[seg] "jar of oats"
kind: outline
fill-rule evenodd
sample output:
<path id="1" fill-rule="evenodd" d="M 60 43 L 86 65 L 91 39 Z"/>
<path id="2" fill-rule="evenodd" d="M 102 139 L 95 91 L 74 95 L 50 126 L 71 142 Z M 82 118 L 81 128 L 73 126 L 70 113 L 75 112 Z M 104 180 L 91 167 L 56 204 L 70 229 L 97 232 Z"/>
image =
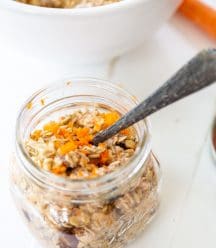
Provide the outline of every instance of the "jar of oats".
<path id="1" fill-rule="evenodd" d="M 113 124 L 118 118 L 136 105 L 137 101 L 123 89 L 111 84 L 95 79 L 74 79 L 62 81 L 35 93 L 24 105 L 20 112 L 17 120 L 15 149 L 11 172 L 11 190 L 17 208 L 34 236 L 44 248 L 117 248 L 122 247 L 137 236 L 151 220 L 157 210 L 159 203 L 159 189 L 160 173 L 159 164 L 152 152 L 148 121 L 141 121 L 130 128 L 122 131 L 105 142 L 95 147 L 91 142 L 95 134 Z"/>

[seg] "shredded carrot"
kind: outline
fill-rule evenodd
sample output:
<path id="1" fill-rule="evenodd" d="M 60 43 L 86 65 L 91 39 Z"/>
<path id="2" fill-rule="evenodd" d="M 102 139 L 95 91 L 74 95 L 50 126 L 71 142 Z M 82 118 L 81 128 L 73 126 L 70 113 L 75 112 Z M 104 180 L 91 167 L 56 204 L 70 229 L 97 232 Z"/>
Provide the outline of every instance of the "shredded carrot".
<path id="1" fill-rule="evenodd" d="M 77 147 L 76 143 L 74 141 L 70 141 L 61 146 L 59 148 L 61 154 L 64 155 L 70 152 L 71 151 L 75 150 Z"/>
<path id="2" fill-rule="evenodd" d="M 100 131 L 102 127 L 99 123 L 95 123 L 94 126 L 94 130 L 95 132 L 99 132 Z"/>
<path id="3" fill-rule="evenodd" d="M 91 140 L 92 142 L 93 136 L 91 135 L 87 135 L 87 136 L 83 138 L 79 138 L 79 141 L 78 139 L 77 143 L 79 146 L 90 145 Z"/>
<path id="4" fill-rule="evenodd" d="M 125 129 L 124 129 L 119 132 L 124 135 L 129 135 L 130 133 L 130 132 L 129 128 Z"/>
<path id="5" fill-rule="evenodd" d="M 43 107 L 45 104 L 45 100 L 43 99 L 41 99 L 40 102 Z"/>
<path id="6" fill-rule="evenodd" d="M 101 148 L 105 148 L 107 146 L 103 143 L 99 143 L 98 146 Z"/>
<path id="7" fill-rule="evenodd" d="M 94 165 L 92 172 L 92 174 L 94 177 L 98 175 L 98 168 L 95 166 Z"/>
<path id="8" fill-rule="evenodd" d="M 100 161 L 102 164 L 106 164 L 108 162 L 109 158 L 109 153 L 106 149 L 105 151 L 101 153 L 100 157 Z"/>
<path id="9" fill-rule="evenodd" d="M 50 133 L 56 134 L 59 128 L 59 124 L 53 121 L 45 125 L 43 126 L 45 127 L 43 127 L 45 131 L 52 132 Z"/>
<path id="10" fill-rule="evenodd" d="M 37 141 L 41 136 L 42 130 L 35 130 L 31 135 L 31 137 L 32 139 Z"/>
<path id="11" fill-rule="evenodd" d="M 83 172 L 80 170 L 79 169 L 77 173 L 79 177 L 83 177 Z"/>
<path id="12" fill-rule="evenodd" d="M 63 166 L 52 168 L 52 172 L 56 174 L 61 174 L 65 172 L 66 171 L 66 167 L 62 165 Z"/>
<path id="13" fill-rule="evenodd" d="M 57 134 L 56 135 L 57 137 L 61 137 L 70 139 L 72 137 L 72 133 L 70 132 L 64 128 L 59 128 Z"/>
<path id="14" fill-rule="evenodd" d="M 33 105 L 33 103 L 32 102 L 28 102 L 26 106 L 28 110 L 29 108 L 29 110 L 32 109 Z"/>
<path id="15" fill-rule="evenodd" d="M 75 133 L 76 134 L 78 138 L 82 138 L 86 136 L 87 135 L 89 135 L 89 128 L 84 127 L 84 128 L 79 127 L 79 128 L 74 129 Z"/>
<path id="16" fill-rule="evenodd" d="M 104 119 L 104 126 L 107 127 L 108 127 L 115 123 L 120 117 L 120 115 L 115 111 L 112 112 L 104 113 L 103 112 L 102 116 Z"/>
<path id="17" fill-rule="evenodd" d="M 62 144 L 60 141 L 56 140 L 55 142 L 54 140 L 54 145 L 55 149 L 58 149 Z"/>
<path id="18" fill-rule="evenodd" d="M 93 137 L 90 133 L 89 135 L 89 128 L 79 128 L 81 127 L 74 129 L 74 133 L 75 133 L 78 140 L 77 143 L 79 145 L 87 145 L 92 141 Z"/>

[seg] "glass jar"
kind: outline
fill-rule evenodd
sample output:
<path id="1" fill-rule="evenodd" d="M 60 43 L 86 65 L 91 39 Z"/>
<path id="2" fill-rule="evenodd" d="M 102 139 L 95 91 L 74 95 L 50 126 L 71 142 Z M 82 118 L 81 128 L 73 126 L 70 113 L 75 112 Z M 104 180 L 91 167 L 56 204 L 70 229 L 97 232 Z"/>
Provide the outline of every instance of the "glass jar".
<path id="1" fill-rule="evenodd" d="M 17 207 L 33 234 L 43 247 L 50 248 L 117 248 L 122 247 L 140 233 L 154 215 L 159 205 L 159 189 L 160 173 L 159 164 L 151 150 L 149 127 L 148 120 L 142 121 L 134 125 L 139 141 L 135 154 L 127 164 L 108 174 L 95 179 L 83 179 L 75 180 L 63 178 L 47 172 L 35 166 L 25 150 L 24 145 L 32 130 L 49 120 L 78 109 L 85 104 L 90 106 L 95 104 L 101 108 L 112 108 L 123 114 L 135 106 L 138 102 L 123 89 L 111 84 L 95 79 L 79 79 L 63 80 L 34 94 L 24 105 L 20 112 L 17 120 L 15 150 L 11 173 L 11 191 Z"/>

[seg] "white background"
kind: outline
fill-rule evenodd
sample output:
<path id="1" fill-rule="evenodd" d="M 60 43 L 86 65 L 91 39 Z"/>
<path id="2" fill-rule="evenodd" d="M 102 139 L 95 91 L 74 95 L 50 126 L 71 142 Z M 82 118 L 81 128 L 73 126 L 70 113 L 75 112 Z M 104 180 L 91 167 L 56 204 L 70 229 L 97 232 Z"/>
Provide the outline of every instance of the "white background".
<path id="1" fill-rule="evenodd" d="M 32 239 L 26 228 L 22 223 L 13 205 L 8 188 L 8 176 L 9 158 L 13 148 L 14 126 L 18 110 L 23 101 L 36 90 L 48 83 L 69 74 L 73 76 L 92 76 L 110 80 L 119 84 L 127 89 L 135 95 L 143 99 L 167 79 L 181 66 L 201 49 L 214 46 L 215 42 L 181 17 L 177 15 L 159 31 L 154 39 L 133 51 L 106 64 L 87 66 L 66 66 L 60 63 L 50 63 L 23 56 L 22 51 L 16 52 L 4 44 L 0 44 L 0 112 L 1 116 L 0 123 L 0 148 L 1 152 L 0 161 L 0 189 L 1 194 L 0 209 L 0 248 L 32 248 L 33 244 Z M 157 218 L 153 222 L 139 238 L 128 247 L 132 248 L 189 248 L 193 247 L 200 248 L 206 247 L 215 248 L 216 238 L 216 170 L 210 155 L 208 137 L 211 125 L 216 109 L 216 84 L 156 114 L 151 117 L 153 138 L 153 147 L 161 162 L 163 173 L 162 202 Z M 38 244 L 33 246 L 39 248 Z"/>
<path id="2" fill-rule="evenodd" d="M 216 3 L 215 0 L 202 0 L 202 2 L 206 3 L 212 6 L 212 7 L 216 7 Z"/>

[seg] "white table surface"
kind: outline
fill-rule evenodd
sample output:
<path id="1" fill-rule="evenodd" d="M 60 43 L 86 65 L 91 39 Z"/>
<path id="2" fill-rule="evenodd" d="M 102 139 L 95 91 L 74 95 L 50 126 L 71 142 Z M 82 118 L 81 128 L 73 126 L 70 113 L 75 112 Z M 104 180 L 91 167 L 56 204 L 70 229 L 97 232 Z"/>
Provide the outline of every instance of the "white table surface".
<path id="1" fill-rule="evenodd" d="M 69 74 L 75 76 L 92 76 L 110 80 L 120 84 L 142 99 L 153 91 L 191 57 L 203 48 L 212 47 L 215 43 L 177 14 L 170 22 L 163 27 L 152 41 L 121 57 L 113 60 L 106 64 L 90 66 L 68 66 L 56 64 L 50 64 L 31 58 L 26 57 L 20 52 L 16 52 L 4 45 L 0 45 L 0 111 L 1 115 L 0 128 L 1 132 L 0 183 L 1 200 L 0 207 L 0 243 L 2 248 L 39 248 L 38 244 L 34 245 L 31 236 L 19 217 L 13 205 L 8 188 L 8 177 L 9 157 L 12 150 L 13 133 L 16 114 L 22 102 L 34 91 L 53 80 Z M 189 248 L 193 247 L 200 248 L 206 247 L 215 248 L 216 240 L 216 168 L 211 160 L 208 137 L 211 123 L 216 110 L 216 85 L 163 110 L 152 117 L 153 147 L 161 162 L 163 174 L 162 200 L 160 209 L 156 218 L 141 236 L 128 247 L 132 248 Z"/>

